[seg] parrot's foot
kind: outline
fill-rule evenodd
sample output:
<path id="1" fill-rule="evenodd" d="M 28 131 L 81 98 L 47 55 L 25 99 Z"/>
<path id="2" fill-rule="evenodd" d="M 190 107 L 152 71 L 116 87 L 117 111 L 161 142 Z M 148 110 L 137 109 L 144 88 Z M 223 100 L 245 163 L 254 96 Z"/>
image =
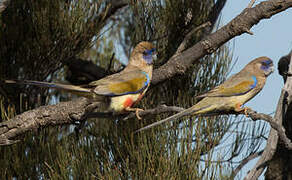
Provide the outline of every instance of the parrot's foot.
<path id="1" fill-rule="evenodd" d="M 129 107 L 124 110 L 129 111 L 130 111 L 134 112 L 135 111 L 136 116 L 140 121 L 142 119 L 139 114 L 139 111 L 144 111 L 144 109 L 136 108 L 131 108 Z"/>
<path id="2" fill-rule="evenodd" d="M 251 111 L 251 108 L 247 107 L 242 107 L 243 104 L 237 104 L 235 108 L 235 111 L 240 113 L 245 114 L 246 117 L 249 117 L 248 112 L 249 111 Z"/>

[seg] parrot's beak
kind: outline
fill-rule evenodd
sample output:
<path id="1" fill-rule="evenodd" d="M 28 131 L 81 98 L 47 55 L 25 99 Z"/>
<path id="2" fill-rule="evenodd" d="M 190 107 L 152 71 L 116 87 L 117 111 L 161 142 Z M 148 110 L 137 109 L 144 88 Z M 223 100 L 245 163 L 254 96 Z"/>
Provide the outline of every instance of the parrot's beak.
<path id="1" fill-rule="evenodd" d="M 270 66 L 268 71 L 265 72 L 265 75 L 268 76 L 272 73 L 274 72 L 274 66 L 272 66 L 274 65 Z"/>

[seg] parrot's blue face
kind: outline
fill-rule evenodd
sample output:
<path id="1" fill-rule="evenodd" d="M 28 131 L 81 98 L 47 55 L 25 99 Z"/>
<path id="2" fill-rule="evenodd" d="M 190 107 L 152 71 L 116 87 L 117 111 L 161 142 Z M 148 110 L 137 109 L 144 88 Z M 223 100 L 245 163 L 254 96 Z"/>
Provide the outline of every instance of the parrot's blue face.
<path id="1" fill-rule="evenodd" d="M 261 70 L 263 70 L 265 75 L 268 76 L 274 71 L 274 68 L 272 60 L 268 59 L 266 60 L 262 60 L 261 63 Z"/>
<path id="2" fill-rule="evenodd" d="M 143 58 L 149 66 L 150 65 L 151 65 L 156 58 L 156 50 L 155 48 L 151 48 L 153 49 L 145 50 L 143 53 Z"/>

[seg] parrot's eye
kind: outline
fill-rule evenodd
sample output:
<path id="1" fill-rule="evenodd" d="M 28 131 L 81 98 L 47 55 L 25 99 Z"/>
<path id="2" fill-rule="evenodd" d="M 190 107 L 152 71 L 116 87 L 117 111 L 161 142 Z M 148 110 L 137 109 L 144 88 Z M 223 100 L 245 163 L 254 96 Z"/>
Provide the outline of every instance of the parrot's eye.
<path id="1" fill-rule="evenodd" d="M 261 61 L 261 68 L 260 66 L 261 70 L 263 70 L 265 75 L 267 76 L 269 75 L 274 71 L 273 64 L 272 60 L 269 59 Z"/>
<path id="2" fill-rule="evenodd" d="M 264 66 L 270 66 L 273 62 L 270 60 L 265 60 L 260 63 Z"/>
<path id="3" fill-rule="evenodd" d="M 153 48 L 149 50 L 145 50 L 143 53 L 143 55 L 153 55 L 151 54 L 155 52 L 155 48 Z"/>
<path id="4" fill-rule="evenodd" d="M 265 60 L 261 62 L 261 69 L 265 70 L 269 69 L 269 67 L 273 66 L 273 62 L 270 60 Z"/>

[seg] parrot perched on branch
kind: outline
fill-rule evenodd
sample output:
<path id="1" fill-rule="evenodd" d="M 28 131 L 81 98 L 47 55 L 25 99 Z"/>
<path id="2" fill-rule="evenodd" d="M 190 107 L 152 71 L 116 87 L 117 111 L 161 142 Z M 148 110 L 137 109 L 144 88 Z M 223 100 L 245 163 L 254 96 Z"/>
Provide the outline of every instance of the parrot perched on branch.
<path id="1" fill-rule="evenodd" d="M 156 57 L 156 50 L 152 43 L 143 41 L 136 46 L 131 53 L 130 58 L 128 64 L 125 69 L 120 72 L 92 82 L 87 85 L 81 86 L 70 85 L 55 83 L 42 82 L 38 81 L 22 80 L 5 80 L 5 83 L 14 83 L 19 84 L 34 85 L 43 87 L 54 88 L 64 90 L 96 101 L 100 101 L 109 102 L 109 109 L 115 112 L 130 111 L 136 111 L 136 116 L 140 119 L 138 112 L 143 109 L 136 108 L 132 108 L 133 105 L 143 97 L 149 86 L 152 78 L 153 65 L 153 61 Z"/>
<path id="2" fill-rule="evenodd" d="M 260 57 L 253 60 L 249 63 L 239 72 L 228 79 L 222 84 L 218 86 L 206 93 L 196 97 L 201 101 L 191 107 L 176 114 L 160 121 L 156 122 L 135 131 L 138 132 L 151 128 L 160 124 L 180 118 L 189 115 L 203 115 L 234 112 L 241 113 L 245 113 L 245 115 L 248 108 L 243 106 L 244 104 L 255 96 L 261 91 L 265 84 L 267 78 L 274 70 L 273 63 L 271 59 L 267 57 Z"/>

